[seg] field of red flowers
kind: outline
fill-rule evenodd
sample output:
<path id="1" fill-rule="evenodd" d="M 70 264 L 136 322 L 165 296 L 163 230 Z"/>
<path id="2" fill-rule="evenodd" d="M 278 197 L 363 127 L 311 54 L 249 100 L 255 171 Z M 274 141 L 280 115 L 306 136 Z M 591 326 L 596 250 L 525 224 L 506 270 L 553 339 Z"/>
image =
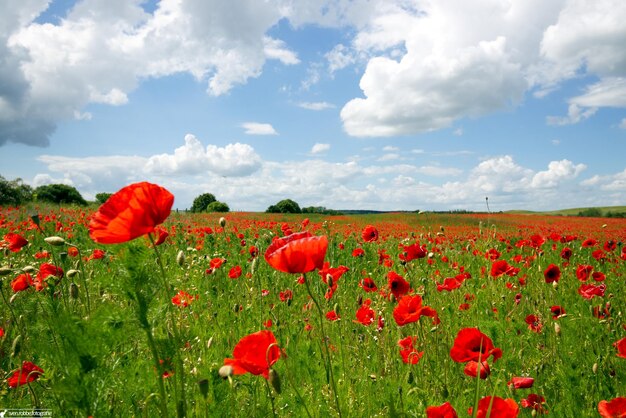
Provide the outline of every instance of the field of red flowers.
<path id="1" fill-rule="evenodd" d="M 162 187 L 140 182 L 120 190 L 98 209 L 36 207 L 0 208 L 0 409 L 50 410 L 53 416 L 83 417 L 136 416 L 313 416 L 510 417 L 548 414 L 555 417 L 622 416 L 626 413 L 626 266 L 626 220 L 613 219 L 494 214 L 464 215 L 417 213 L 341 216 L 272 215 L 255 213 L 195 214 L 171 212 L 173 196 Z"/>

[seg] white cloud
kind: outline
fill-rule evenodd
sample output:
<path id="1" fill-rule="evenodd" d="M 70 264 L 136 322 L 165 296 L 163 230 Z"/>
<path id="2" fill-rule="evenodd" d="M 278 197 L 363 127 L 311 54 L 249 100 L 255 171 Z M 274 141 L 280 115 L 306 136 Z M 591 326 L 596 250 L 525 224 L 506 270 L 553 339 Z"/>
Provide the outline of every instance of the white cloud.
<path id="1" fill-rule="evenodd" d="M 271 124 L 264 123 L 250 122 L 246 122 L 241 125 L 245 130 L 245 134 L 252 135 L 276 135 L 278 134 Z"/>
<path id="2" fill-rule="evenodd" d="M 332 104 L 327 102 L 321 101 L 323 102 L 302 102 L 298 103 L 298 106 L 305 109 L 310 110 L 318 111 L 328 109 L 335 108 L 335 105 Z"/>
<path id="3" fill-rule="evenodd" d="M 588 108 L 605 107 L 626 107 L 626 77 L 613 77 L 606 78 L 599 82 L 588 86 L 585 94 L 570 99 L 570 103 Z M 624 75 L 626 76 L 626 70 Z"/>
<path id="4" fill-rule="evenodd" d="M 329 52 L 325 56 L 328 62 L 328 69 L 331 74 L 348 66 L 352 64 L 356 61 L 355 51 L 354 51 L 342 44 L 338 44 Z"/>
<path id="5" fill-rule="evenodd" d="M 557 186 L 559 182 L 572 179 L 576 177 L 587 168 L 585 164 L 580 164 L 574 165 L 570 160 L 562 160 L 560 161 L 553 161 L 549 163 L 548 170 L 539 172 L 534 175 L 531 182 L 531 187 L 536 188 L 548 188 Z"/>
<path id="6" fill-rule="evenodd" d="M 399 148 L 395 146 L 385 146 L 384 148 L 383 146 L 383 151 L 388 152 L 392 152 L 399 151 Z"/>
<path id="7" fill-rule="evenodd" d="M 331 144 L 323 143 L 315 143 L 311 150 L 311 154 L 318 154 L 323 153 L 329 150 L 331 146 L 329 145 Z"/>
<path id="8" fill-rule="evenodd" d="M 264 39 L 264 51 L 267 58 L 272 59 L 276 59 L 280 60 L 283 64 L 288 65 L 294 65 L 300 63 L 296 53 L 286 48 L 284 41 L 265 36 Z"/>
<path id="9" fill-rule="evenodd" d="M 547 124 L 552 125 L 556 125 L 561 126 L 566 125 L 575 124 L 587 119 L 596 113 L 598 109 L 594 107 L 585 109 L 578 106 L 578 105 L 574 103 L 569 105 L 568 111 L 568 115 L 563 117 L 553 116 L 547 116 L 546 119 Z"/>
<path id="10" fill-rule="evenodd" d="M 396 160 L 400 159 L 400 155 L 396 153 L 387 153 L 378 158 L 377 161 L 381 161 L 381 162 L 385 161 L 389 161 Z"/>

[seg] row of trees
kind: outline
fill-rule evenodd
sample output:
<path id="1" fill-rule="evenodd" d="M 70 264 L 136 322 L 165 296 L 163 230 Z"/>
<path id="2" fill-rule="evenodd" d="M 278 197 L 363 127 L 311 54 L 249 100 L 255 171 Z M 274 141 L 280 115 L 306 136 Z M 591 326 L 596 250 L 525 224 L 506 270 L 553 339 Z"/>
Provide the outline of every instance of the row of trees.
<path id="1" fill-rule="evenodd" d="M 44 185 L 33 189 L 30 185 L 26 184 L 19 178 L 9 181 L 0 175 L 0 205 L 13 206 L 17 206 L 31 201 L 35 201 L 62 204 L 71 204 L 86 205 L 87 201 L 82 196 L 77 189 L 71 186 L 63 184 L 58 184 Z"/>
<path id="2" fill-rule="evenodd" d="M 336 215 L 340 215 L 341 212 L 323 207 L 324 206 L 313 206 L 301 208 L 298 203 L 290 199 L 285 199 L 280 201 L 274 205 L 271 205 L 267 208 L 266 213 L 302 213 L 317 214 Z"/>

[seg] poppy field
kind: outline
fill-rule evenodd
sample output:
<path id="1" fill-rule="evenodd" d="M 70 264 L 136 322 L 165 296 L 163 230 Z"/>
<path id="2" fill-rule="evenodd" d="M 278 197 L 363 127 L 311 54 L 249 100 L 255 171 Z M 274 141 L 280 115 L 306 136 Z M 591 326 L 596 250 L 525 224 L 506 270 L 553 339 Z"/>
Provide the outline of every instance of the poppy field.
<path id="1" fill-rule="evenodd" d="M 619 219 L 556 217 L 537 215 L 401 213 L 341 216 L 263 214 L 259 213 L 195 214 L 171 211 L 174 197 L 164 188 L 150 183 L 137 183 L 120 190 L 98 209 L 40 206 L 0 208 L 0 408 L 50 410 L 53 416 L 83 417 L 224 416 L 464 417 L 583 416 L 617 417 L 626 414 L 626 245 L 626 221 Z"/>

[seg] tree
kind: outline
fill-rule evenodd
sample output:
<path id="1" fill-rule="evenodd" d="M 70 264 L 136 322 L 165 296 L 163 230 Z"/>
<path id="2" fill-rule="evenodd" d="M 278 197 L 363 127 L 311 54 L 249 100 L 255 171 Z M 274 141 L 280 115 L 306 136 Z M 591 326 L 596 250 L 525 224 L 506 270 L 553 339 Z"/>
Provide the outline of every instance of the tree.
<path id="1" fill-rule="evenodd" d="M 59 204 L 73 204 L 86 205 L 87 203 L 75 187 L 63 184 L 51 184 L 37 187 L 35 190 L 35 194 L 38 201 L 42 201 Z"/>
<path id="2" fill-rule="evenodd" d="M 6 180 L 3 176 L 0 175 L 0 205 L 13 205 L 17 206 L 26 202 L 32 200 L 33 190 L 29 185 L 23 183 L 22 179 L 18 178 L 11 181 Z"/>
<path id="3" fill-rule="evenodd" d="M 209 212 L 228 212 L 230 211 L 229 207 L 226 203 L 218 201 L 214 201 L 216 202 L 212 202 L 207 206 L 206 211 Z"/>
<path id="4" fill-rule="evenodd" d="M 302 213 L 300 206 L 294 201 L 290 199 L 285 199 L 280 201 L 274 205 L 269 206 L 266 212 L 269 213 Z"/>
<path id="5" fill-rule="evenodd" d="M 194 200 L 190 211 L 196 213 L 205 211 L 210 203 L 217 201 L 214 195 L 210 193 L 205 193 L 196 197 Z"/>
<path id="6" fill-rule="evenodd" d="M 108 200 L 111 195 L 112 197 L 112 193 L 97 193 L 95 196 L 97 203 L 102 204 L 103 204 Z"/>

